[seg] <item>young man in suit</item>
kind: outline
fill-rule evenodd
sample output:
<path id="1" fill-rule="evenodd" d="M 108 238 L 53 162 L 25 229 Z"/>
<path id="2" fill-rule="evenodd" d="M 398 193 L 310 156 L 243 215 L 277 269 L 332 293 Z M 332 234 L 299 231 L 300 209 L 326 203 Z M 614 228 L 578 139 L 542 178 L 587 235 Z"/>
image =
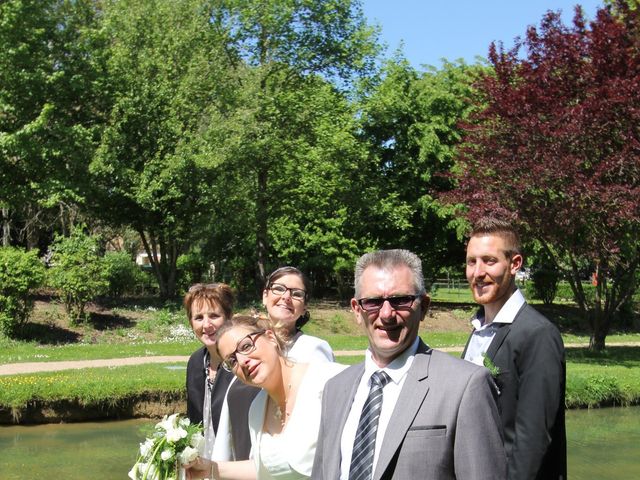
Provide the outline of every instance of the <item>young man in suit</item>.
<path id="1" fill-rule="evenodd" d="M 494 373 L 499 392 L 498 402 L 505 438 L 505 445 L 508 461 L 508 479 L 513 480 L 528 479 L 553 480 L 566 479 L 566 443 L 564 410 L 565 388 L 565 363 L 563 342 L 557 329 L 551 322 L 527 304 L 515 281 L 516 272 L 522 267 L 523 259 L 518 234 L 510 223 L 495 218 L 483 217 L 475 224 L 467 246 L 466 261 L 466 275 L 475 300 L 482 307 L 472 322 L 474 328 L 462 357 L 477 364 L 495 366 Z"/>
<path id="2" fill-rule="evenodd" d="M 494 396 L 495 388 L 488 370 L 429 348 L 418 336 L 419 325 L 427 311 L 429 299 L 425 292 L 420 259 L 408 250 L 385 250 L 366 254 L 357 261 L 355 272 L 355 295 L 351 304 L 357 323 L 364 327 L 369 340 L 369 346 L 363 363 L 349 367 L 328 382 L 323 393 L 321 425 L 311 479 L 342 480 L 396 479 L 401 480 L 425 478 L 450 479 L 504 479 L 506 474 L 506 459 Z"/>

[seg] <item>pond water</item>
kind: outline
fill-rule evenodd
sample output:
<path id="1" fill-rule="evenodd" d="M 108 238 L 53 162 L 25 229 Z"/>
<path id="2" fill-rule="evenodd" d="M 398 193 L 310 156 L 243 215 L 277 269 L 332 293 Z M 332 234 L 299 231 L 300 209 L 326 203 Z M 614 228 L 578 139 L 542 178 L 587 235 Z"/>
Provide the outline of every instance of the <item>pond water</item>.
<path id="1" fill-rule="evenodd" d="M 135 460 L 139 442 L 144 441 L 145 433 L 141 429 L 153 423 L 148 420 L 129 420 L 112 422 L 0 427 L 0 480 L 67 479 L 119 480 L 127 478 L 127 473 Z M 639 479 L 640 475 L 640 407 L 567 411 L 569 479 L 574 480 Z"/>

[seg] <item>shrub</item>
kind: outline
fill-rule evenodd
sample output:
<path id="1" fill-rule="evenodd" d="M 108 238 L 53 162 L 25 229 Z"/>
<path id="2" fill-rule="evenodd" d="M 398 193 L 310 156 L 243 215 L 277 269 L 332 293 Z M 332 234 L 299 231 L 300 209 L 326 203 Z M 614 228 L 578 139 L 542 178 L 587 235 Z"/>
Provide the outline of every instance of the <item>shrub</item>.
<path id="1" fill-rule="evenodd" d="M 557 270 L 552 268 L 539 268 L 533 272 L 532 277 L 531 286 L 533 298 L 540 300 L 546 305 L 552 304 L 557 292 L 560 276 Z"/>
<path id="2" fill-rule="evenodd" d="M 104 261 L 98 254 L 98 243 L 95 237 L 84 234 L 81 228 L 76 227 L 68 238 L 57 234 L 51 248 L 51 267 L 49 271 L 48 280 L 49 285 L 57 290 L 64 303 L 67 314 L 73 324 L 85 318 L 85 305 L 97 296 L 105 293 L 108 287 L 107 274 Z"/>
<path id="3" fill-rule="evenodd" d="M 106 275 L 106 279 L 108 283 L 107 294 L 112 297 L 116 298 L 128 294 L 132 294 L 136 292 L 140 282 L 140 270 L 127 252 L 112 252 L 105 255 L 104 260 Z"/>
<path id="4" fill-rule="evenodd" d="M 178 279 L 179 277 L 178 284 L 179 288 L 186 291 L 191 284 L 202 282 L 207 276 L 209 269 L 208 263 L 200 252 L 195 250 L 193 250 L 185 254 L 178 256 L 177 261 Z"/>
<path id="5" fill-rule="evenodd" d="M 21 331 L 28 319 L 33 309 L 33 301 L 30 294 L 43 283 L 45 269 L 35 250 L 27 251 L 12 247 L 1 247 L 0 252 L 0 332 L 11 338 Z"/>
<path id="6" fill-rule="evenodd" d="M 568 301 L 573 301 L 575 300 L 573 292 L 569 283 L 565 281 L 561 281 L 563 282 L 559 282 L 556 295 L 556 298 Z M 582 282 L 582 287 L 585 294 L 585 297 L 588 304 L 592 304 L 595 298 L 595 287 L 589 283 L 585 282 Z"/>

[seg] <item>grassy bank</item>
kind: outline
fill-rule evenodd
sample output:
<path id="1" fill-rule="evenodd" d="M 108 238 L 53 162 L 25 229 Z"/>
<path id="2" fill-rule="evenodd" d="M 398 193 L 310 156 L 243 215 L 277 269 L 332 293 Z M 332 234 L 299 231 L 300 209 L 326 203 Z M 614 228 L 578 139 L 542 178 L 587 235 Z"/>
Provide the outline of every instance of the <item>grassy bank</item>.
<path id="1" fill-rule="evenodd" d="M 0 422 L 6 423 L 22 416 L 45 416 L 51 411 L 51 421 L 83 419 L 73 415 L 86 410 L 87 415 L 130 416 L 134 411 L 144 415 L 162 414 L 184 408 L 185 363 L 171 365 L 153 364 L 112 368 L 97 368 L 46 373 L 0 376 Z M 0 339 L 0 364 L 168 355 L 189 355 L 200 345 L 194 338 L 179 307 L 154 307 L 146 305 L 112 308 L 93 306 L 88 322 L 78 326 L 69 325 L 59 305 L 51 302 L 38 302 L 34 318 L 21 340 Z M 608 349 L 596 355 L 585 348 L 567 347 L 567 390 L 566 407 L 571 408 L 640 404 L 640 347 L 614 344 L 640 344 L 640 333 L 613 333 L 607 337 Z M 432 347 L 455 349 L 452 355 L 459 356 L 469 332 L 469 319 L 476 307 L 463 302 L 451 303 L 453 299 L 445 298 L 446 303 L 435 303 L 420 329 L 420 336 Z M 336 352 L 366 349 L 367 341 L 345 304 L 311 304 L 312 321 L 304 328 L 307 333 L 326 339 Z M 565 344 L 587 346 L 589 338 L 587 331 L 581 324 L 576 308 L 564 304 L 551 307 L 536 306 L 560 326 Z M 339 356 L 340 363 L 352 364 L 362 360 L 361 355 Z M 137 410 L 131 406 L 145 402 L 156 405 L 157 409 Z"/>
<path id="2" fill-rule="evenodd" d="M 0 377 L 0 412 L 4 412 L 3 418 L 19 418 L 28 407 L 37 404 L 44 408 L 56 408 L 56 404 L 75 404 L 82 408 L 105 411 L 111 411 L 119 405 L 127 405 L 132 396 L 144 397 L 151 395 L 157 397 L 184 398 L 185 363 L 166 365 L 160 364 L 106 368 L 98 368 Z M 599 354 L 590 353 L 584 348 L 571 348 L 567 350 L 567 384 L 566 407 L 571 408 L 640 404 L 640 347 L 612 347 Z M 341 363 L 353 364 L 363 359 L 359 354 L 338 358 Z"/>
<path id="3" fill-rule="evenodd" d="M 145 356 L 189 355 L 202 345 L 190 335 L 184 338 L 170 342 L 162 341 L 151 341 L 111 344 L 86 344 L 43 345 L 35 342 L 0 341 L 0 364 L 28 362 L 38 362 L 103 359 Z M 323 338 L 331 344 L 334 350 L 364 350 L 367 346 L 367 337 L 360 334 L 330 334 L 310 328 L 307 333 Z M 468 336 L 468 332 L 432 332 L 423 328 L 420 333 L 424 341 L 433 348 L 463 348 Z M 640 343 L 640 333 L 631 334 L 614 334 L 607 337 L 607 345 Z M 565 345 L 588 345 L 589 335 L 562 334 Z"/>

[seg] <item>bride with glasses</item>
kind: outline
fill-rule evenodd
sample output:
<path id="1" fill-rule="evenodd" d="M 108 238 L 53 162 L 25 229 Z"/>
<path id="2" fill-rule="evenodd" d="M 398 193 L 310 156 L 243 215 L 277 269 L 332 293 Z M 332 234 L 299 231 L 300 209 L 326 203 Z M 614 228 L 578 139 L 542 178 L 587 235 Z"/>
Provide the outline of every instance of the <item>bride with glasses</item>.
<path id="1" fill-rule="evenodd" d="M 215 462 L 200 458 L 187 468 L 187 479 L 198 478 L 249 480 L 268 480 L 272 479 L 287 480 L 305 479 L 310 477 L 314 458 L 320 421 L 322 391 L 327 380 L 343 370 L 345 366 L 330 362 L 297 363 L 287 356 L 287 344 L 282 335 L 282 329 L 274 326 L 271 320 L 263 317 L 236 315 L 217 330 L 217 348 L 224 369 L 235 374 L 242 383 L 262 388 L 251 404 L 248 417 L 252 449 L 250 460 L 234 462 Z"/>
<path id="2" fill-rule="evenodd" d="M 334 361 L 333 351 L 326 341 L 303 333 L 302 328 L 310 319 L 308 304 L 310 288 L 310 283 L 305 275 L 297 268 L 290 266 L 284 266 L 273 271 L 267 279 L 263 292 L 263 303 L 269 318 L 277 328 L 281 330 L 288 344 L 288 357 L 293 360 L 302 362 L 323 361 Z"/>

